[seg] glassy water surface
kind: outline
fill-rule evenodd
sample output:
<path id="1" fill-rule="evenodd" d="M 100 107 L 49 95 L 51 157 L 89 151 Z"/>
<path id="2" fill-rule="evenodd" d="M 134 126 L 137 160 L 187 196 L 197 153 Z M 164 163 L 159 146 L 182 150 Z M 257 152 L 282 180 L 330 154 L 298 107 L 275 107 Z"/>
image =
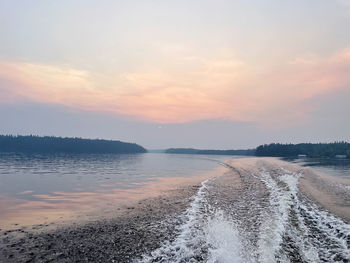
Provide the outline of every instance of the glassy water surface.
<path id="1" fill-rule="evenodd" d="M 122 155 L 37 155 L 15 154 L 0 154 L 0 190 L 1 194 L 7 194 L 12 196 L 23 197 L 31 199 L 36 199 L 36 194 L 47 194 L 59 191 L 76 192 L 94 191 L 102 189 L 106 189 L 117 188 L 124 189 L 141 187 L 142 183 L 156 180 L 163 177 L 184 177 L 193 176 L 199 172 L 214 169 L 218 166 L 218 161 L 224 161 L 231 158 L 226 156 L 204 156 L 182 155 L 150 154 Z"/>
<path id="2" fill-rule="evenodd" d="M 119 198 L 125 200 L 134 196 L 144 194 L 148 191 L 155 191 L 160 189 L 149 188 L 151 186 L 161 188 L 160 182 L 174 183 L 190 177 L 199 176 L 203 173 L 213 171 L 219 167 L 219 163 L 233 157 L 227 156 L 206 156 L 184 155 L 156 154 L 149 153 L 145 154 L 123 155 L 100 154 L 78 155 L 68 155 L 16 154 L 0 153 L 0 218 L 2 222 L 13 223 L 20 223 L 24 221 L 31 223 L 35 214 L 42 219 L 32 221 L 37 223 L 44 219 L 65 215 L 67 211 L 76 211 L 102 205 Z"/>
<path id="3" fill-rule="evenodd" d="M 199 177 L 206 173 L 218 171 L 221 163 L 234 158 L 241 158 L 232 156 L 157 154 L 152 153 L 131 155 L 93 154 L 85 155 L 66 155 L 18 154 L 0 153 L 0 228 L 8 227 L 17 224 L 32 224 L 55 220 L 76 214 L 77 212 L 103 206 L 109 206 L 109 210 L 113 210 L 115 206 L 114 202 L 122 200 L 126 202 L 135 198 L 143 198 L 155 193 L 159 193 L 162 189 L 191 178 Z M 350 179 L 350 164 L 349 160 L 330 161 L 310 159 L 298 159 L 293 162 L 307 166 L 323 173 Z"/>
<path id="4" fill-rule="evenodd" d="M 302 158 L 298 159 L 290 159 L 288 160 L 303 166 L 312 168 L 314 170 L 328 175 L 342 178 L 346 179 L 350 179 L 350 159 L 327 159 L 307 158 Z"/>

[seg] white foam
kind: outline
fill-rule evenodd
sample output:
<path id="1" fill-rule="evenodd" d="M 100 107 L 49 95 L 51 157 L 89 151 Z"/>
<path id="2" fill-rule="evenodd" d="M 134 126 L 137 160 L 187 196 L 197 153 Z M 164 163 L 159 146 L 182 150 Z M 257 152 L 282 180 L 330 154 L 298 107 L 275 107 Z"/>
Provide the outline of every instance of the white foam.
<path id="1" fill-rule="evenodd" d="M 298 181 L 301 176 L 301 173 L 288 173 L 290 174 L 285 174 L 279 177 L 279 181 L 286 183 L 287 187 L 285 189 L 286 193 L 290 195 L 290 206 L 287 210 L 293 210 L 297 221 L 297 225 L 298 229 L 289 222 L 288 223 L 286 230 L 288 233 L 288 235 L 292 237 L 295 247 L 297 247 L 300 254 L 303 259 L 307 262 L 319 262 L 320 260 L 318 256 L 317 248 L 314 247 L 309 241 L 307 237 L 309 233 L 309 230 L 306 225 L 302 217 L 299 212 L 298 208 L 300 207 L 300 204 L 298 196 Z"/>
<path id="2" fill-rule="evenodd" d="M 350 237 L 350 225 L 326 211 L 320 210 L 316 205 L 309 202 L 302 202 L 298 200 L 300 207 L 304 214 L 304 217 L 306 217 L 313 221 L 314 227 L 318 229 L 319 233 L 325 236 L 328 241 L 326 243 L 318 237 L 312 238 L 305 237 L 305 239 L 308 239 L 313 243 L 321 257 L 330 261 L 336 261 L 332 259 L 336 254 L 340 255 L 345 259 L 350 260 L 350 251 L 349 246 L 346 239 Z"/>
<path id="3" fill-rule="evenodd" d="M 280 191 L 276 183 L 272 178 L 268 172 L 264 171 L 260 173 L 259 177 L 266 185 L 270 192 L 270 205 L 272 209 L 272 214 L 266 214 L 264 223 L 260 226 L 260 236 L 258 242 L 258 246 L 259 262 L 264 262 L 269 263 L 276 262 L 276 255 L 279 251 L 285 229 L 286 222 L 288 219 L 288 209 L 291 203 L 290 196 Z"/>
<path id="4" fill-rule="evenodd" d="M 230 220 L 226 219 L 222 211 L 216 213 L 214 218 L 209 220 L 206 230 L 206 240 L 209 247 L 209 256 L 207 262 L 217 263 L 216 262 L 224 263 L 253 262 L 254 260 L 254 252 L 245 245 L 245 240 L 243 239 L 234 223 Z"/>
<path id="5" fill-rule="evenodd" d="M 314 204 L 303 198 L 299 198 L 298 181 L 301 174 L 282 169 L 275 174 L 271 174 L 261 167 L 261 172 L 253 175 L 264 183 L 269 192 L 269 205 L 264 208 L 259 216 L 262 220 L 258 234 L 256 248 L 251 244 L 237 226 L 238 222 L 244 222 L 244 218 L 233 219 L 227 211 L 220 210 L 215 202 L 211 207 L 209 200 L 211 188 L 210 180 L 203 182 L 188 209 L 178 218 L 182 223 L 178 228 L 179 233 L 173 242 L 165 242 L 162 246 L 143 258 L 140 262 L 208 262 L 213 263 L 266 262 L 270 263 L 277 262 L 287 262 L 300 260 L 304 262 L 316 262 L 325 261 L 336 262 L 336 257 L 345 259 L 350 258 L 350 253 L 346 239 L 350 237 L 350 226 L 329 213 L 321 210 Z M 252 216 L 248 212 L 246 216 Z"/>
<path id="6" fill-rule="evenodd" d="M 156 259 L 163 260 L 169 262 L 180 262 L 188 258 L 193 258 L 201 247 L 199 245 L 205 237 L 204 232 L 199 230 L 202 228 L 203 220 L 203 213 L 205 208 L 204 203 L 205 205 L 205 193 L 207 186 L 208 181 L 204 181 L 190 205 L 190 206 L 182 216 L 182 220 L 185 222 L 179 228 L 179 235 L 172 243 L 166 242 L 158 249 L 152 252 L 150 256 L 146 256 L 139 262 L 158 262 L 154 260 Z"/>
<path id="7" fill-rule="evenodd" d="M 294 204 L 293 209 L 298 220 L 298 229 L 293 228 L 293 226 L 289 226 L 290 235 L 294 237 L 294 242 L 296 246 L 298 246 L 302 255 L 307 262 L 320 262 L 320 256 L 329 261 L 334 261 L 333 257 L 337 254 L 342 256 L 342 258 L 350 260 L 350 251 L 347 244 L 346 238 L 350 236 L 350 226 L 338 218 L 326 211 L 320 210 L 315 204 L 305 200 L 300 200 L 297 194 L 298 192 L 298 179 L 301 174 L 293 175 L 284 175 L 280 177 L 281 180 L 288 184 Z M 322 245 L 319 238 L 312 238 L 310 226 L 307 225 L 305 221 L 306 220 L 305 215 L 310 219 L 315 222 L 317 231 L 324 234 L 328 240 L 326 245 Z M 304 216 L 300 214 L 301 209 L 304 213 Z"/>
<path id="8" fill-rule="evenodd" d="M 290 256 L 281 247 L 284 235 L 288 236 L 291 240 L 293 247 L 298 249 L 298 255 L 303 261 L 310 262 L 321 262 L 321 256 L 323 260 L 334 261 L 335 254 L 346 259 L 350 258 L 350 252 L 347 246 L 346 237 L 350 235 L 350 226 L 329 213 L 318 209 L 318 207 L 310 202 L 301 201 L 298 196 L 298 180 L 301 174 L 291 172 L 281 169 L 286 174 L 278 175 L 273 177 L 261 166 L 262 172 L 254 177 L 263 181 L 270 192 L 270 205 L 272 210 L 272 214 L 266 214 L 266 221 L 261 225 L 258 243 L 259 262 L 289 262 Z M 310 229 L 310 225 L 304 220 L 311 220 L 314 225 L 314 230 Z M 318 235 L 325 237 L 327 241 L 321 240 Z M 289 217 L 293 214 L 293 220 Z M 316 231 L 316 233 L 311 232 Z"/>
<path id="9" fill-rule="evenodd" d="M 183 216 L 185 223 L 179 227 L 180 233 L 172 243 L 166 242 L 158 249 L 152 252 L 150 256 L 146 256 L 139 262 L 194 262 L 201 261 L 217 263 L 236 262 L 252 262 L 244 251 L 248 251 L 242 244 L 242 239 L 232 219 L 225 218 L 223 211 L 215 211 L 208 203 L 206 199 L 206 195 L 208 191 L 208 181 L 205 181 L 192 202 L 190 206 L 186 211 Z"/>

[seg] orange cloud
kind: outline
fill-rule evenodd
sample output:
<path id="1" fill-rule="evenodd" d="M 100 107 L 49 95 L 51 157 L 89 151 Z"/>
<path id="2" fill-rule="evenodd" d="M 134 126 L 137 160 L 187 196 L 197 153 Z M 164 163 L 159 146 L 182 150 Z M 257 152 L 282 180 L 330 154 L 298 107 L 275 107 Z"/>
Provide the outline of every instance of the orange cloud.
<path id="1" fill-rule="evenodd" d="M 62 104 L 80 109 L 109 112 L 155 122 L 183 122 L 204 119 L 220 118 L 243 121 L 272 122 L 277 122 L 282 119 L 294 120 L 304 116 L 308 109 L 304 101 L 318 95 L 344 88 L 350 88 L 350 48 L 326 58 L 298 58 L 283 65 L 278 65 L 258 71 L 254 66 L 234 59 L 208 59 L 196 57 L 176 58 L 183 63 L 186 70 L 172 69 L 161 70 L 151 66 L 148 72 L 134 72 L 112 75 L 101 75 L 64 66 L 58 66 L 18 62 L 1 62 L 0 67 L 0 81 L 7 83 L 1 91 L 3 100 L 7 97 L 22 97 L 41 102 Z"/>

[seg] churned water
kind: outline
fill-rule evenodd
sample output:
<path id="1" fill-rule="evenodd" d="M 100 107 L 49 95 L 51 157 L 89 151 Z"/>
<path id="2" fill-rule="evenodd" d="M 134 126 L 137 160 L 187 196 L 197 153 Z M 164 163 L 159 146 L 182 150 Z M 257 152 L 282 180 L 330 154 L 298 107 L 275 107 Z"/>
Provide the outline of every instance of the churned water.
<path id="1" fill-rule="evenodd" d="M 298 183 L 302 172 L 291 172 L 281 167 L 273 170 L 266 169 L 261 162 L 258 171 L 250 174 L 251 176 L 241 178 L 245 183 L 239 187 L 239 196 L 225 192 L 233 189 L 224 187 L 218 182 L 224 178 L 216 178 L 203 182 L 202 185 L 187 211 L 181 217 L 183 222 L 179 227 L 179 233 L 176 239 L 171 242 L 166 242 L 158 249 L 143 257 L 139 262 L 261 262 L 350 262 L 350 225 L 321 208 L 303 195 L 298 188 Z"/>
<path id="2" fill-rule="evenodd" d="M 165 239 L 158 248 L 133 261 L 140 262 L 209 262 L 215 263 L 236 262 L 350 262 L 350 225 L 312 201 L 301 192 L 299 185 L 303 170 L 293 171 L 280 166 L 271 167 L 259 159 L 253 169 L 244 168 L 239 170 L 226 160 L 233 158 L 226 156 L 206 156 L 151 154 L 129 155 L 60 155 L 56 156 L 4 154 L 0 156 L 0 221 L 11 220 L 11 214 L 16 209 L 17 215 L 31 207 L 30 213 L 55 211 L 73 207 L 78 210 L 85 205 L 96 205 L 93 200 L 107 201 L 118 197 L 118 193 L 131 189 L 146 190 L 145 185 L 155 183 L 161 179 L 182 178 L 197 176 L 208 171 L 217 169 L 220 165 L 226 167 L 220 176 L 203 181 L 197 193 L 192 199 L 188 209 L 165 223 L 177 225 L 176 236 L 168 240 L 165 234 Z M 341 172 L 338 168 L 333 175 L 337 176 Z M 346 186 L 343 191 L 350 191 Z M 124 194 L 122 198 L 130 198 Z"/>

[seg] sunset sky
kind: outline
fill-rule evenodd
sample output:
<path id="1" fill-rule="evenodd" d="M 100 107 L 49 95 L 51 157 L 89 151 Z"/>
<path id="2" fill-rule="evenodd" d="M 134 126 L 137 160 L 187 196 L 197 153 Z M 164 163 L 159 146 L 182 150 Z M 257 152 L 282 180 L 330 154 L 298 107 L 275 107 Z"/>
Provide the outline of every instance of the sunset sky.
<path id="1" fill-rule="evenodd" d="M 118 1 L 62 0 L 56 1 L 0 0 L 0 134 L 30 134 L 115 139 L 139 143 L 148 148 L 188 147 L 224 149 L 254 147 L 262 143 L 279 142 L 325 142 L 337 140 L 350 140 L 350 0 L 295 0 L 291 1 L 269 0 L 254 1 L 192 0 L 135 0 Z"/>

